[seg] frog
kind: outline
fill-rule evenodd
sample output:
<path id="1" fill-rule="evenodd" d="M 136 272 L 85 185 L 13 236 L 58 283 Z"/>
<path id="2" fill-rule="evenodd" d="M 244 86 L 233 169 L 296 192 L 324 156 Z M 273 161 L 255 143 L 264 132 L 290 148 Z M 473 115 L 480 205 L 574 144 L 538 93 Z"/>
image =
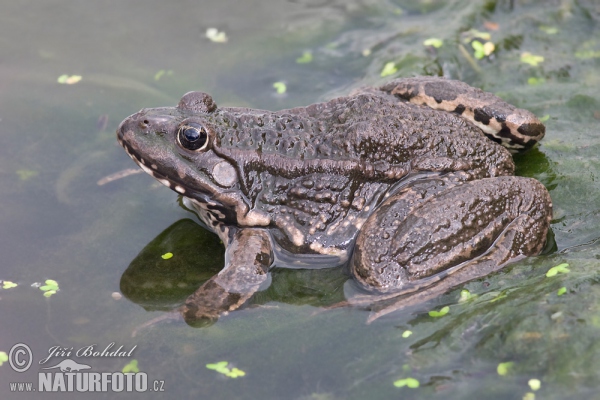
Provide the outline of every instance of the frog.
<path id="1" fill-rule="evenodd" d="M 273 111 L 239 107 L 219 107 L 209 94 L 195 90 L 184 95 L 175 107 L 146 108 L 126 118 L 117 129 L 118 142 L 141 169 L 180 195 L 184 205 L 197 214 L 202 225 L 217 234 L 225 246 L 225 267 L 188 297 L 177 310 L 187 322 L 212 321 L 245 305 L 255 293 L 270 285 L 270 270 L 275 267 L 314 268 L 344 266 L 361 292 L 348 302 L 357 305 L 394 299 L 391 306 L 377 312 L 383 314 L 432 299 L 471 280 L 484 277 L 520 259 L 538 255 L 545 246 L 552 214 L 552 199 L 543 184 L 532 178 L 514 176 L 515 164 L 511 154 L 529 150 L 545 136 L 545 126 L 532 112 L 512 106 L 495 95 L 460 81 L 437 77 L 398 78 L 376 87 L 357 88 L 348 95 L 302 107 Z"/>

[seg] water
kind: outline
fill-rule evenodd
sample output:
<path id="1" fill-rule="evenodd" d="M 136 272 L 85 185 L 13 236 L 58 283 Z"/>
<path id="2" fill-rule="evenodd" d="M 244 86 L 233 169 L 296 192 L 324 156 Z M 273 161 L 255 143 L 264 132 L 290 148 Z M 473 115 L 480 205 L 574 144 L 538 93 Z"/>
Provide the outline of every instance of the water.
<path id="1" fill-rule="evenodd" d="M 163 380 L 169 397 L 306 399 L 389 398 L 520 398 L 530 391 L 529 379 L 541 380 L 538 398 L 593 398 L 600 387 L 600 285 L 600 185 L 597 178 L 600 171 L 600 5 L 595 0 L 518 1 L 414 0 L 410 1 L 330 0 L 196 2 L 198 1 L 0 1 L 0 227 L 1 280 L 18 283 L 17 287 L 0 290 L 0 351 L 8 352 L 16 342 L 28 343 L 35 357 L 30 371 L 16 374 L 6 362 L 0 367 L 1 398 L 37 399 L 38 393 L 10 394 L 9 382 L 37 382 L 38 363 L 53 345 L 76 349 L 94 344 L 103 349 L 111 342 L 129 349 L 137 345 L 132 357 L 86 359 L 94 371 L 120 371 L 134 357 L 149 379 Z M 381 82 L 380 72 L 389 61 L 398 70 L 390 77 L 440 73 L 476 85 L 547 118 L 547 135 L 537 150 L 516 158 L 518 175 L 537 177 L 551 191 L 555 212 L 552 227 L 555 243 L 543 256 L 526 259 L 484 280 L 471 282 L 425 305 L 365 324 L 369 312 L 347 308 L 323 309 L 342 300 L 346 275 L 339 269 L 273 271 L 271 287 L 254 297 L 252 307 L 229 314 L 210 327 L 194 329 L 179 321 L 137 329 L 152 318 L 163 316 L 223 265 L 220 241 L 188 220 L 193 217 L 179 206 L 176 195 L 142 173 L 100 186 L 96 182 L 109 174 L 135 166 L 116 143 L 114 132 L 120 120 L 141 108 L 172 105 L 189 89 L 210 92 L 218 105 L 277 109 L 301 105 L 343 94 L 358 86 Z M 489 33 L 496 49 L 490 58 L 474 59 L 470 29 Z M 245 377 L 229 378 L 205 366 L 222 360 L 246 372 Z M 47 299 L 33 283 L 56 279 L 61 290 Z M 203 36 L 211 26 L 227 34 L 227 43 L 214 43 Z M 545 272 L 559 263 L 568 263 L 571 272 L 547 279 Z M 408 376 L 419 380 L 420 388 L 396 388 L 393 383 Z M 166 269 L 159 258 L 168 248 L 178 255 Z M 56 82 L 62 74 L 83 76 L 73 86 Z M 426 311 L 450 305 L 447 316 L 432 319 Z M 465 288 L 478 297 L 459 305 L 459 291 Z M 522 61 L 525 52 L 545 58 L 535 66 Z M 502 362 L 513 362 L 508 376 L 498 376 L 497 367 Z M 439 50 L 422 44 L 428 38 L 443 39 Z M 284 81 L 288 91 L 280 96 L 272 85 Z M 312 62 L 297 63 L 306 51 L 312 55 Z M 150 393 L 128 393 L 127 398 L 147 398 Z M 115 300 L 115 291 L 126 297 Z"/>

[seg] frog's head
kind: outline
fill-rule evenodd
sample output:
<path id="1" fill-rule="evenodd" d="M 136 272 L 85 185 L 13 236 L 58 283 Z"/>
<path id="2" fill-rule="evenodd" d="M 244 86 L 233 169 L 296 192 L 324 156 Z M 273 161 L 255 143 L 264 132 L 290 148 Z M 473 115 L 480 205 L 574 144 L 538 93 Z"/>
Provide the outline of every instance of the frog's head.
<path id="1" fill-rule="evenodd" d="M 218 127 L 211 122 L 213 114 L 217 113 L 217 106 L 208 94 L 200 92 L 190 92 L 183 96 L 177 107 L 144 109 L 126 118 L 117 129 L 117 138 L 128 154 L 143 170 L 174 191 L 203 205 L 221 215 L 221 221 L 229 224 L 252 225 L 267 224 L 250 210 L 248 200 L 242 194 L 238 172 L 233 162 L 219 155 Z"/>

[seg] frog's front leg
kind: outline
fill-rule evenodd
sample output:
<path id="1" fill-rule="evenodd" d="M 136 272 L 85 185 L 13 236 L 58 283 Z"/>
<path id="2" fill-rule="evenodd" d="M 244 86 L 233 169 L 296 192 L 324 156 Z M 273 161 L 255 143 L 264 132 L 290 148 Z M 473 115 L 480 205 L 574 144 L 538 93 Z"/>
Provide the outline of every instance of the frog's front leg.
<path id="1" fill-rule="evenodd" d="M 371 296 L 371 301 L 394 297 L 398 299 L 391 311 L 424 301 L 437 296 L 458 285 L 486 275 L 523 256 L 538 255 L 544 246 L 550 222 L 552 205 L 548 192 L 541 183 L 533 179 L 509 176 L 477 180 L 455 185 L 418 204 L 407 213 L 404 205 L 393 196 L 385 201 L 363 226 L 357 240 L 351 270 L 357 281 L 386 295 Z"/>
<path id="2" fill-rule="evenodd" d="M 193 323 L 201 320 L 208 321 L 215 321 L 224 312 L 235 310 L 243 305 L 260 287 L 268 278 L 268 270 L 273 262 L 273 253 L 269 234 L 263 229 L 248 229 L 235 230 L 226 248 L 224 269 L 206 282 L 195 292 L 187 298 L 185 303 L 179 310 L 186 322 Z"/>

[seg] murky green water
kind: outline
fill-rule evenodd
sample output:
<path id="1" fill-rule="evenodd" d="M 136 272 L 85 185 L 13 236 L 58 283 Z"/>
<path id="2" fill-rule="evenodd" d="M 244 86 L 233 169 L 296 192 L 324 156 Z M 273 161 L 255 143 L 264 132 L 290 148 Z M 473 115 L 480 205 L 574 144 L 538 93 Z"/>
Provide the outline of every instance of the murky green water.
<path id="1" fill-rule="evenodd" d="M 520 398 L 531 391 L 529 379 L 541 380 L 536 398 L 593 398 L 600 389 L 600 91 L 600 3 L 594 0 L 502 1 L 432 0 L 384 1 L 366 0 L 224 1 L 0 1 L 0 280 L 15 282 L 19 286 L 0 290 L 0 351 L 8 352 L 15 343 L 29 344 L 34 355 L 32 369 L 16 374 L 6 361 L 0 368 L 0 398 L 41 399 L 42 393 L 11 394 L 9 382 L 37 382 L 41 360 L 53 345 L 76 349 L 94 344 L 101 349 L 112 342 L 127 349 L 137 346 L 132 357 L 83 359 L 96 371 L 120 371 L 133 357 L 151 380 L 162 380 L 169 398 L 259 399 Z M 393 314 L 366 326 L 367 311 L 346 308 L 322 309 L 343 299 L 345 276 L 341 270 L 273 270 L 271 287 L 253 298 L 253 306 L 233 313 L 207 328 L 195 329 L 177 321 L 139 329 L 147 320 L 163 316 L 223 265 L 220 241 L 186 219 L 194 217 L 178 206 L 176 195 L 145 175 L 134 175 L 101 186 L 96 183 L 105 176 L 135 166 L 116 142 L 113 131 L 123 118 L 143 107 L 174 105 L 183 93 L 195 89 L 211 93 L 218 104 L 273 109 L 302 105 L 344 93 L 357 86 L 378 83 L 384 66 L 391 61 L 392 77 L 440 73 L 492 91 L 547 120 L 547 135 L 539 148 L 517 159 L 518 174 L 537 178 L 550 189 L 556 211 L 552 226 L 555 243 L 543 256 L 527 259 L 485 279 L 463 285 L 477 298 L 459 304 L 460 288 L 420 307 Z M 475 59 L 472 41 L 483 31 L 496 46 L 490 57 Z M 234 380 L 205 367 L 223 360 L 247 374 Z M 61 290 L 47 298 L 32 283 L 56 280 Z M 211 26 L 227 33 L 227 43 L 213 43 L 203 35 Z M 547 279 L 546 272 L 559 263 L 568 263 L 570 272 Z M 410 377 L 419 380 L 420 388 L 394 387 L 394 381 Z M 181 256 L 166 268 L 159 257 L 167 248 Z M 62 74 L 83 76 L 75 85 L 57 83 Z M 427 311 L 450 305 L 447 316 L 432 319 Z M 444 40 L 440 49 L 422 45 L 429 37 Z M 508 375 L 499 376 L 497 366 L 512 361 Z M 286 82 L 287 94 L 277 95 L 274 82 Z M 313 57 L 309 63 L 296 62 L 306 51 Z M 129 393 L 128 398 L 147 398 L 151 393 Z M 53 366 L 63 358 L 57 357 L 43 366 Z M 113 299 L 115 291 L 126 297 Z"/>

